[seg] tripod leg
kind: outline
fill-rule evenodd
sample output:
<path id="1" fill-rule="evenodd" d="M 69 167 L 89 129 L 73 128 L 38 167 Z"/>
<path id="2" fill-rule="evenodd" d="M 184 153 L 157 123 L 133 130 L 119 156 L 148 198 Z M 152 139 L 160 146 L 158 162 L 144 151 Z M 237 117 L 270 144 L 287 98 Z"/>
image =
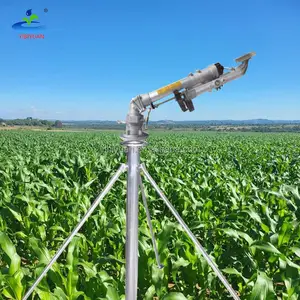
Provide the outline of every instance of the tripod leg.
<path id="1" fill-rule="evenodd" d="M 141 174 L 140 177 L 140 185 L 142 196 L 142 197 L 146 212 L 148 225 L 150 230 L 153 246 L 157 263 L 159 269 L 163 268 L 163 266 L 160 261 L 160 257 L 159 256 L 155 238 L 153 229 L 151 221 L 151 218 L 149 210 L 147 203 L 146 197 L 143 184 L 142 181 Z"/>
<path id="2" fill-rule="evenodd" d="M 104 189 L 95 200 L 92 205 L 81 220 L 76 226 L 68 237 L 64 242 L 60 248 L 40 275 L 36 280 L 32 286 L 25 295 L 22 300 L 27 300 L 43 278 L 62 253 L 66 248 L 73 238 L 78 232 L 93 212 L 100 202 L 110 190 L 121 174 L 126 170 L 127 166 L 123 163 L 119 168 L 115 174 L 108 183 Z"/>
<path id="3" fill-rule="evenodd" d="M 217 266 L 210 257 L 194 235 L 171 203 L 160 189 L 147 170 L 144 164 L 143 165 L 142 163 L 141 168 L 143 172 L 154 188 L 163 200 L 177 220 L 183 228 L 194 243 L 196 247 L 200 252 L 206 260 L 207 262 L 214 271 L 220 280 L 224 285 L 228 291 L 235 300 L 240 300 L 240 299 L 234 290 L 223 275 L 221 271 L 219 270 Z"/>

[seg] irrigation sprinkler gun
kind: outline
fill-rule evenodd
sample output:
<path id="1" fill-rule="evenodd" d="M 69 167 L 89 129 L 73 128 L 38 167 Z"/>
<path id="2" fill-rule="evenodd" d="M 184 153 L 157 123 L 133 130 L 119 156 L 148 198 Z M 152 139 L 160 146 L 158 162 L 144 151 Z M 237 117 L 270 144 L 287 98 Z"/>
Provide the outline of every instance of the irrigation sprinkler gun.
<path id="1" fill-rule="evenodd" d="M 144 131 L 148 122 L 150 110 L 157 108 L 163 104 L 172 100 L 176 100 L 182 111 L 194 111 L 194 106 L 192 100 L 204 92 L 212 91 L 214 89 L 219 90 L 224 84 L 240 77 L 246 73 L 249 60 L 256 54 L 252 52 L 235 59 L 235 62 L 240 63 L 237 67 L 227 68 L 223 67 L 220 63 L 216 63 L 202 70 L 197 71 L 180 80 L 147 94 L 139 95 L 131 100 L 128 114 L 126 120 L 126 132 L 121 137 L 122 141 L 121 143 L 127 150 L 127 163 L 121 165 L 117 171 L 110 180 L 107 185 L 95 200 L 80 222 L 76 226 L 46 267 L 23 298 L 23 300 L 28 299 L 34 290 L 80 229 L 123 172 L 127 171 L 126 229 L 126 246 L 125 250 L 126 266 L 126 279 L 125 296 L 126 300 L 136 300 L 138 287 L 137 285 L 138 277 L 138 193 L 140 188 L 144 205 L 146 210 L 147 220 L 152 238 L 153 245 L 156 259 L 159 268 L 163 268 L 160 261 L 152 226 L 149 211 L 141 177 L 142 172 L 156 191 L 163 200 L 174 216 L 194 243 L 196 248 L 203 256 L 233 298 L 237 300 L 240 299 L 238 295 L 225 278 L 222 273 L 184 221 L 171 203 L 167 198 L 148 172 L 144 164 L 140 164 L 140 150 L 146 143 L 145 141 L 148 136 Z M 173 93 L 173 97 L 158 103 L 156 102 Z M 148 107 L 149 112 L 146 121 L 143 114 Z M 224 70 L 229 70 L 225 74 Z"/>

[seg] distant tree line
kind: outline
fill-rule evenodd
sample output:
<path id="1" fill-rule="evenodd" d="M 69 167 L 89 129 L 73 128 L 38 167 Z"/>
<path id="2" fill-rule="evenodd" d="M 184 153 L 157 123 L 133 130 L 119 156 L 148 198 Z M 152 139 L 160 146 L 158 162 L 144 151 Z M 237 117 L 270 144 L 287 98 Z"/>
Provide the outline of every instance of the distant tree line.
<path id="1" fill-rule="evenodd" d="M 149 124 L 148 128 L 154 130 L 182 130 L 205 131 L 238 132 L 300 132 L 300 124 L 295 123 L 291 124 L 251 124 L 253 125 L 239 124 L 226 125 L 224 124 L 201 124 L 194 122 L 188 123 L 187 121 L 182 123 L 171 123 L 167 124 L 151 123 Z M 64 129 L 80 128 L 88 130 L 91 129 L 101 130 L 101 129 L 124 130 L 126 125 L 110 121 L 103 121 L 99 122 L 91 121 L 75 121 L 71 123 L 67 123 L 63 124 L 60 120 L 53 121 L 36 119 L 29 117 L 25 119 L 4 120 L 0 118 L 0 125 L 5 126 L 24 126 L 45 127 L 49 129 L 56 128 L 66 128 Z"/>
<path id="2" fill-rule="evenodd" d="M 217 131 L 234 132 L 238 131 L 243 132 L 300 132 L 300 124 L 295 124 L 291 125 L 287 124 L 277 125 L 279 124 L 273 125 L 233 125 L 229 126 L 211 125 L 212 126 L 193 124 L 173 124 L 159 125 L 150 125 L 148 129 L 154 129 L 177 130 L 182 130 L 205 131 Z"/>
<path id="3" fill-rule="evenodd" d="M 187 123 L 183 124 L 178 124 L 149 124 L 148 128 L 151 130 L 166 130 L 170 131 L 174 130 L 203 131 L 212 131 L 235 132 L 237 131 L 242 132 L 300 132 L 300 124 L 292 124 L 257 125 L 211 125 L 191 124 Z M 88 130 L 90 129 L 97 130 L 105 129 L 116 130 L 125 130 L 125 124 L 112 124 L 111 122 L 107 123 L 104 122 L 96 124 L 92 124 L 87 122 L 75 122 L 72 124 L 68 124 L 63 127 L 68 128 L 80 128 Z"/>
<path id="4" fill-rule="evenodd" d="M 31 117 L 29 117 L 25 119 L 15 119 L 9 120 L 1 119 L 0 117 L 0 122 L 2 125 L 11 126 L 28 126 L 45 127 L 49 127 L 62 128 L 63 126 L 62 122 L 58 120 L 54 122 L 55 121 L 43 120 L 39 119 L 35 119 Z"/>

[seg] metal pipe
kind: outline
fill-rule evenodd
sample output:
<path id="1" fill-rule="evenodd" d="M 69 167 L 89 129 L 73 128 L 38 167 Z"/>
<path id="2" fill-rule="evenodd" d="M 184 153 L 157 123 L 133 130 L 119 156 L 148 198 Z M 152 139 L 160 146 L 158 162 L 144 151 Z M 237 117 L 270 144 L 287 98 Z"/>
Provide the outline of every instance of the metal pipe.
<path id="1" fill-rule="evenodd" d="M 183 228 L 194 243 L 196 247 L 200 252 L 221 281 L 224 285 L 228 291 L 235 300 L 240 300 L 240 299 L 234 290 L 213 261 L 202 246 L 186 224 L 181 217 L 174 207 L 161 190 L 148 172 L 144 164 L 143 165 L 142 163 L 141 168 L 144 173 L 146 177 L 163 200 L 171 211 L 174 216 Z"/>
<path id="2" fill-rule="evenodd" d="M 22 300 L 27 300 L 43 278 L 51 268 L 52 266 L 63 252 L 69 244 L 73 238 L 78 232 L 90 216 L 101 201 L 110 190 L 114 184 L 120 176 L 126 169 L 128 167 L 124 164 L 121 164 L 121 165 L 115 174 L 108 183 L 102 192 L 98 196 L 93 203 L 79 223 L 76 226 L 68 237 L 64 242 L 60 248 L 40 275 L 36 280 L 32 286 L 25 295 Z"/>
<path id="3" fill-rule="evenodd" d="M 139 181 L 140 171 L 139 167 L 140 159 L 140 146 L 133 145 L 128 142 L 127 151 L 128 170 L 127 185 L 127 191 L 126 214 L 126 248 L 125 252 L 126 260 L 126 281 L 125 300 L 133 300 L 137 299 L 137 292 L 138 270 L 138 195 Z"/>
<path id="4" fill-rule="evenodd" d="M 157 101 L 174 92 L 182 89 L 189 90 L 193 90 L 192 95 L 188 99 L 193 99 L 202 93 L 210 90 L 216 87 L 215 82 L 216 79 L 221 79 L 222 75 L 224 75 L 223 79 L 223 83 L 228 83 L 226 82 L 237 78 L 245 74 L 248 65 L 248 61 L 255 55 L 255 52 L 251 52 L 236 59 L 236 63 L 243 63 L 236 68 L 232 68 L 230 72 L 226 74 L 223 74 L 224 68 L 220 63 L 213 64 L 202 70 L 199 70 L 194 73 L 191 73 L 186 77 L 161 88 L 146 94 L 141 94 L 135 97 L 131 101 L 131 103 L 134 103 L 138 110 L 142 112 L 151 104 Z M 196 85 L 199 89 L 198 94 L 195 90 Z M 206 87 L 202 87 L 203 84 Z"/>
<path id="5" fill-rule="evenodd" d="M 209 66 L 203 70 L 192 73 L 186 77 L 156 90 L 146 94 L 142 94 L 132 99 L 132 101 L 141 109 L 145 108 L 152 103 L 163 98 L 176 90 L 180 90 L 181 89 L 190 87 L 201 83 L 205 83 L 214 79 L 218 78 L 220 74 L 220 70 L 217 63 Z"/>

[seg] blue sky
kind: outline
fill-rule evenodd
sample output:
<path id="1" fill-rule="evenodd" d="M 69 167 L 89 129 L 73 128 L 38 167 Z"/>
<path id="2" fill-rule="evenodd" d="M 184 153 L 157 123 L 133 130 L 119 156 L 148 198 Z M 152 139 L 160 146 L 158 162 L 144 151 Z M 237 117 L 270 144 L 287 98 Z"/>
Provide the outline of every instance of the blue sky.
<path id="1" fill-rule="evenodd" d="M 149 92 L 186 76 L 191 72 L 217 62 L 227 66 L 235 66 L 234 58 L 251 51 L 256 51 L 257 55 L 251 60 L 247 75 L 224 86 L 222 91 L 204 94 L 194 100 L 195 111 L 182 113 L 176 102 L 166 104 L 152 113 L 152 120 L 166 119 L 183 120 L 235 119 L 267 118 L 272 119 L 300 119 L 300 59 L 300 4 L 298 0 L 206 1 L 153 0 L 149 1 L 67 0 L 61 1 L 27 0 L 1 0 L 0 5 L 2 16 L 0 22 L 1 44 L 0 67 L 0 118 L 35 117 L 43 119 L 81 120 L 92 119 L 106 120 L 125 119 L 130 99 L 138 94 Z M 47 26 L 44 40 L 24 40 L 19 37 L 20 32 L 14 31 L 10 26 L 25 17 L 26 10 L 31 8 L 39 17 L 39 21 Z M 48 8 L 48 13 L 44 13 L 44 8 Z"/>

